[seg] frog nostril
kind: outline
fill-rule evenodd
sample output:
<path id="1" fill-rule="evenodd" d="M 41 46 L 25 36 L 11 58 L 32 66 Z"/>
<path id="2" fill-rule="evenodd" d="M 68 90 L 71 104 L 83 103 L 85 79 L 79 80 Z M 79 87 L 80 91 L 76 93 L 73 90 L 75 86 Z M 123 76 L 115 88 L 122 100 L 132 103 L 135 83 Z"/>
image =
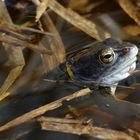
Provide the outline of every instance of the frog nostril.
<path id="1" fill-rule="evenodd" d="M 123 50 L 123 54 L 124 52 L 125 54 L 129 52 L 130 50 L 130 48 L 124 48 Z"/>

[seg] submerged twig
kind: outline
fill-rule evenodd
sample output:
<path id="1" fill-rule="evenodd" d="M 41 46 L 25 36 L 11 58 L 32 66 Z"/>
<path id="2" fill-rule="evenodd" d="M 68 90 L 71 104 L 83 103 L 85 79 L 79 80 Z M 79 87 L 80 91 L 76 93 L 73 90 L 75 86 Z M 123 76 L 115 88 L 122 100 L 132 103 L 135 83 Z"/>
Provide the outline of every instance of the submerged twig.
<path id="1" fill-rule="evenodd" d="M 23 26 L 21 26 L 13 24 L 12 26 L 18 29 L 22 30 L 31 31 L 32 32 L 41 34 L 46 35 L 52 37 L 56 36 L 52 33 L 44 31 L 46 32 L 44 32 L 37 29 L 32 28 Z"/>
<path id="2" fill-rule="evenodd" d="M 41 27 L 40 27 L 45 33 L 46 31 L 54 34 L 55 34 L 55 38 L 48 38 L 48 36 L 44 36 L 44 39 L 40 42 L 40 46 L 44 46 L 44 45 L 46 41 L 47 38 L 48 40 L 48 44 L 47 48 L 49 47 L 53 53 L 53 55 L 49 56 L 45 54 L 41 54 L 43 63 L 44 71 L 46 73 L 52 70 L 57 67 L 57 66 L 65 61 L 65 48 L 60 35 L 55 26 L 49 15 L 48 15 L 46 11 L 43 16 L 41 18 L 39 22 Z"/>
<path id="3" fill-rule="evenodd" d="M 140 10 L 137 8 L 135 4 L 133 4 L 132 0 L 117 0 L 117 1 L 122 8 L 135 22 L 140 26 Z"/>
<path id="4" fill-rule="evenodd" d="M 14 46 L 10 47 L 12 46 L 6 43 L 3 43 L 3 45 L 8 54 L 9 59 L 12 63 L 13 61 L 14 66 L 17 66 L 13 68 L 9 73 L 7 77 L 2 85 L 0 89 L 0 100 L 4 99 L 5 98 L 9 95 L 9 91 L 8 93 L 7 91 L 12 85 L 20 74 L 25 64 L 23 55 L 22 50 L 21 48 L 15 48 Z M 3 1 L 0 1 L 0 10 L 1 8 L 0 16 L 0 20 L 4 23 L 13 25 L 11 24 L 13 24 L 12 19 L 11 19 L 5 4 Z M 2 38 L 2 35 L 1 36 Z"/>
<path id="5" fill-rule="evenodd" d="M 130 140 L 134 140 L 134 138 L 127 134 L 123 132 L 115 130 L 108 129 L 106 128 L 96 127 L 92 125 L 92 122 L 85 122 L 78 120 L 69 119 L 61 118 L 57 118 L 43 117 L 39 117 L 41 118 L 37 119 L 41 124 L 42 129 L 45 130 L 57 131 L 59 132 L 70 133 L 79 135 L 83 135 L 86 134 L 90 136 L 102 139 L 119 139 Z"/>
<path id="6" fill-rule="evenodd" d="M 98 40 L 102 40 L 101 39 L 96 28 L 96 26 L 93 22 L 88 20 L 81 16 L 77 13 L 70 9 L 67 9 L 65 8 L 55 0 L 49 0 L 49 1 L 47 0 L 42 0 L 42 2 L 44 5 L 44 7 L 42 11 L 37 11 L 37 20 L 39 20 L 39 19 L 45 11 L 48 6 L 51 9 L 60 16 L 76 27 L 83 31 L 94 38 Z M 38 6 L 38 10 L 41 5 L 42 8 L 42 4 L 39 4 Z M 46 1 L 47 1 L 47 3 L 45 6 Z M 33 2 L 35 1 L 33 0 L 32 0 Z"/>
<path id="7" fill-rule="evenodd" d="M 94 84 L 97 84 L 98 85 L 97 81 L 82 81 L 78 80 L 80 81 L 76 80 L 56 80 L 48 79 L 44 79 L 44 81 L 52 83 L 73 83 L 81 85 L 83 85 L 83 86 L 87 84 L 90 84 L 94 86 Z M 117 87 L 129 89 L 133 89 L 131 90 L 137 89 L 135 87 L 131 86 L 117 85 Z M 110 86 L 106 84 L 106 85 L 103 86 Z"/>
<path id="8" fill-rule="evenodd" d="M 3 42 L 16 46 L 21 46 L 26 47 L 35 51 L 40 51 L 38 52 L 43 53 L 52 54 L 51 50 L 47 50 L 45 47 L 39 46 L 35 44 L 34 45 L 31 41 L 32 37 L 21 32 L 24 30 L 29 31 L 31 31 L 37 33 L 43 34 L 49 36 L 48 39 L 50 36 L 50 38 L 54 37 L 53 34 L 49 33 L 46 32 L 46 34 L 41 31 L 30 28 L 23 27 L 12 24 L 6 24 L 0 23 L 0 41 Z"/>
<path id="9" fill-rule="evenodd" d="M 9 35 L 4 34 L 0 34 L 0 41 L 14 46 L 11 47 L 16 46 L 21 46 L 26 47 L 30 49 L 35 51 L 39 51 L 41 53 L 46 53 L 50 55 L 52 54 L 52 51 L 51 50 L 47 50 L 47 49 L 42 47 L 38 47 L 38 46 L 31 43 L 25 42 L 27 41 L 20 40 L 16 38 Z"/>
<path id="10" fill-rule="evenodd" d="M 48 111 L 53 110 L 61 106 L 63 101 L 69 101 L 79 97 L 84 96 L 92 92 L 91 91 L 89 88 L 84 88 L 86 89 L 83 89 L 74 93 L 71 95 L 66 96 L 62 98 L 48 104 L 40 107 L 29 112 L 11 121 L 0 127 L 0 132 L 4 131 L 11 128 L 24 123 L 30 120 L 43 114 Z"/>

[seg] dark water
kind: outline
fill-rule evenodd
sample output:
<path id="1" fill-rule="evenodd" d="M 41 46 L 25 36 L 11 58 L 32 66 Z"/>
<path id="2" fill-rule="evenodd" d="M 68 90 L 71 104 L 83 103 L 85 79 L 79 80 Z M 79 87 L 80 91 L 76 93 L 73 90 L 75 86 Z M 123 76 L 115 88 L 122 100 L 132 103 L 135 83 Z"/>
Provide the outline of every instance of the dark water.
<path id="1" fill-rule="evenodd" d="M 79 98 L 69 102 L 64 102 L 62 107 L 53 111 L 50 111 L 45 114 L 46 116 L 55 117 L 64 117 L 66 114 L 71 112 L 68 107 L 69 106 L 76 108 L 77 111 L 81 113 L 83 118 L 93 118 L 94 124 L 100 127 L 104 127 L 111 128 L 124 131 L 130 128 L 135 128 L 135 130 L 139 131 L 140 125 L 133 126 L 134 122 L 140 123 L 140 105 L 130 102 L 117 100 L 107 94 L 104 94 L 104 91 L 99 91 L 93 90 L 93 93 L 84 97 Z M 47 88 L 47 83 L 43 81 L 41 84 L 37 83 L 34 87 L 26 87 L 19 89 L 17 93 L 10 97 L 0 103 L 0 124 L 2 125 L 11 120 L 23 114 L 41 106 L 56 100 L 60 98 L 75 92 L 81 89 L 76 85 L 68 83 L 56 84 L 50 87 L 50 84 Z M 19 134 L 20 138 L 18 139 L 22 140 L 35 139 L 35 140 L 42 139 L 57 139 L 58 135 L 62 139 L 91 139 L 90 137 L 80 136 L 80 137 L 75 135 L 65 134 L 57 132 L 49 132 L 51 131 L 46 132 L 40 130 L 40 125 L 34 120 L 27 123 L 12 129 L 0 134 L 0 139 L 6 139 L 10 138 L 15 137 Z M 39 91 L 39 86 L 45 91 Z M 21 137 L 20 134 L 24 134 Z M 38 88 L 35 87 L 38 86 Z"/>

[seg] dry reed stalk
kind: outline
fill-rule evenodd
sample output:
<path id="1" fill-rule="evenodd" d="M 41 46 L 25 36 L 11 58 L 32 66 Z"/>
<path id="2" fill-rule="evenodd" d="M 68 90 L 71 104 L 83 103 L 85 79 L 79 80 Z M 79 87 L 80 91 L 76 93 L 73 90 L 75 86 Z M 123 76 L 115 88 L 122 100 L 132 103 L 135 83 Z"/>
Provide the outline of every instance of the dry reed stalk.
<path id="1" fill-rule="evenodd" d="M 108 129 L 106 128 L 96 127 L 92 125 L 92 122 L 86 122 L 88 123 L 78 120 L 69 119 L 61 118 L 44 117 L 40 117 L 38 120 L 40 123 L 43 130 L 56 131 L 66 133 L 68 133 L 80 135 L 85 135 L 85 134 L 90 136 L 98 138 L 111 140 L 114 139 L 132 140 L 136 140 L 134 138 L 127 134 L 123 132 L 115 130 Z"/>
<path id="2" fill-rule="evenodd" d="M 16 118 L 16 119 L 13 120 L 0 127 L 0 132 L 7 130 L 11 128 L 19 125 L 31 120 L 32 119 L 41 115 L 47 112 L 48 111 L 53 110 L 61 106 L 63 101 L 69 101 L 79 97 L 84 96 L 91 93 L 91 90 L 88 88 L 84 88 L 86 89 L 83 89 L 72 94 L 64 97 L 48 104 L 40 107 L 29 112 L 24 114 L 24 115 L 21 116 Z"/>

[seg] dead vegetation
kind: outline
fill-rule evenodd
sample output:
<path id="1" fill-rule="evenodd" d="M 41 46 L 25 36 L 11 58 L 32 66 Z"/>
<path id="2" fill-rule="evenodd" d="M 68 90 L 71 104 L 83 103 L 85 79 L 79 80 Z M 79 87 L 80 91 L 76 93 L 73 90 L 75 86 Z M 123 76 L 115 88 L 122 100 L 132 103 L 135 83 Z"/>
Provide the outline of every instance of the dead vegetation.
<path id="1" fill-rule="evenodd" d="M 11 118 L 9 113 L 9 118 L 5 121 L 1 121 L 0 132 L 0 140 L 4 134 L 4 139 L 17 139 L 22 137 L 31 133 L 34 129 L 27 129 L 18 133 L 15 130 L 15 134 L 5 136 L 5 133 L 8 133 L 16 128 L 29 123 L 33 121 L 41 125 L 41 129 L 48 131 L 56 131 L 66 133 L 81 135 L 88 135 L 95 138 L 106 139 L 125 139 L 129 140 L 140 139 L 140 106 L 140 102 L 136 101 L 138 95 L 133 95 L 134 103 L 129 102 L 129 94 L 131 98 L 133 94 L 139 92 L 139 83 L 132 83 L 130 87 L 122 86 L 123 90 L 117 91 L 117 96 L 120 100 L 114 98 L 107 95 L 102 95 L 100 91 L 92 91 L 88 88 L 82 89 L 77 91 L 74 86 L 69 89 L 74 92 L 67 93 L 63 93 L 63 96 L 56 95 L 52 93 L 56 89 L 57 94 L 66 91 L 59 90 L 55 87 L 53 89 L 48 92 L 49 84 L 55 83 L 55 85 L 60 82 L 61 88 L 66 81 L 46 80 L 46 85 L 45 87 L 38 82 L 42 80 L 42 75 L 47 74 L 56 69 L 58 65 L 62 64 L 65 60 L 68 50 L 81 46 L 81 41 L 85 45 L 92 40 L 92 42 L 96 40 L 102 41 L 104 39 L 111 37 L 121 40 L 126 40 L 134 43 L 139 44 L 140 26 L 140 0 L 116 0 L 110 2 L 106 0 L 93 1 L 89 0 L 81 0 L 77 1 L 71 0 L 66 1 L 64 0 L 56 1 L 58 0 L 26 0 L 28 1 L 22 0 L 14 3 L 7 1 L 0 1 L 0 35 L 1 47 L 6 55 L 7 59 L 2 64 L 2 69 L 6 74 L 6 78 L 2 79 L 2 85 L 0 89 L 0 97 L 1 105 L 6 104 L 10 105 L 11 101 L 9 101 L 14 99 L 16 103 L 29 96 L 29 92 L 33 97 L 39 95 L 45 91 L 45 100 L 50 94 L 59 97 L 47 101 L 48 104 L 37 105 L 31 109 L 28 109 L 17 115 Z M 46 113 L 58 110 L 53 117 L 48 117 Z M 101 125 L 93 121 L 99 118 Z M 90 98 L 90 94 L 93 94 L 93 100 L 87 99 L 86 97 Z M 80 104 L 74 104 L 75 100 L 79 100 Z M 84 118 L 88 116 L 88 117 L 92 118 L 85 121 Z M 29 105 L 25 103 L 21 109 Z M 21 90 L 26 95 L 21 95 Z M 128 101 L 120 101 L 127 99 L 128 97 Z M 72 110 L 69 108 L 72 104 Z M 58 109 L 62 107 L 62 111 Z M 45 114 L 45 118 L 41 116 Z M 2 110 L 7 108 L 1 108 Z"/>

